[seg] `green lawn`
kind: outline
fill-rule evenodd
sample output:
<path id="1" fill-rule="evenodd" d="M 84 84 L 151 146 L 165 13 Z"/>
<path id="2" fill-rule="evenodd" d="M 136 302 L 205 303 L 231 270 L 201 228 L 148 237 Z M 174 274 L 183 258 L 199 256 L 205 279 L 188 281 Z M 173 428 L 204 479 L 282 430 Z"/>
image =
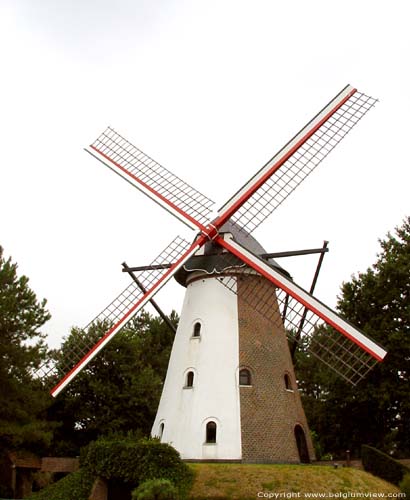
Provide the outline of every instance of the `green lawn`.
<path id="1" fill-rule="evenodd" d="M 195 481 L 189 497 L 190 500 L 212 499 L 216 500 L 229 499 L 235 500 L 264 499 L 285 500 L 293 498 L 307 499 L 315 497 L 304 495 L 309 493 L 318 494 L 328 494 L 315 498 L 344 500 L 372 498 L 368 495 L 361 497 L 351 495 L 357 493 L 382 495 L 394 494 L 389 498 L 398 498 L 399 489 L 393 485 L 388 483 L 361 470 L 350 468 L 340 468 L 336 469 L 331 466 L 297 465 L 226 464 L 220 463 L 210 464 L 198 463 L 189 465 L 195 472 Z M 93 483 L 93 478 L 83 470 L 70 475 L 38 493 L 33 495 L 33 500 L 87 500 Z"/>
<path id="2" fill-rule="evenodd" d="M 351 468 L 334 468 L 330 466 L 300 465 L 213 464 L 201 464 L 190 464 L 196 474 L 194 485 L 190 495 L 191 500 L 210 499 L 230 499 L 243 500 L 263 498 L 285 499 L 292 498 L 308 498 L 304 494 L 315 493 L 330 494 L 319 498 L 353 498 L 352 493 L 358 493 L 391 494 L 397 494 L 400 490 L 396 487 L 363 471 Z M 368 495 L 361 498 L 369 498 Z"/>

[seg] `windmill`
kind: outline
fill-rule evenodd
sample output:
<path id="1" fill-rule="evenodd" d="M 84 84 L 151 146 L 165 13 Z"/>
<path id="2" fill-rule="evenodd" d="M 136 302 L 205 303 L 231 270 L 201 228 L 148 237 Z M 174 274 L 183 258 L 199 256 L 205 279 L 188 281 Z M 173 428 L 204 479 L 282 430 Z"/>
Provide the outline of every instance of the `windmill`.
<path id="1" fill-rule="evenodd" d="M 55 397 L 153 297 L 173 276 L 186 288 L 184 304 L 172 351 L 164 388 L 152 433 L 173 444 L 185 459 L 201 459 L 259 461 L 308 461 L 313 455 L 307 424 L 297 390 L 287 338 L 307 344 L 310 354 L 325 363 L 352 384 L 357 384 L 386 353 L 384 349 L 294 282 L 253 237 L 252 233 L 318 165 L 375 104 L 376 100 L 348 85 L 261 169 L 219 209 L 217 218 L 211 219 L 213 202 L 170 172 L 110 128 L 85 150 L 196 232 L 192 243 L 177 236 L 126 289 L 85 328 L 101 322 L 110 326 L 96 344 L 94 338 L 75 347 L 65 359 L 64 375 L 50 392 Z M 48 376 L 56 368 L 46 363 L 40 370 Z"/>

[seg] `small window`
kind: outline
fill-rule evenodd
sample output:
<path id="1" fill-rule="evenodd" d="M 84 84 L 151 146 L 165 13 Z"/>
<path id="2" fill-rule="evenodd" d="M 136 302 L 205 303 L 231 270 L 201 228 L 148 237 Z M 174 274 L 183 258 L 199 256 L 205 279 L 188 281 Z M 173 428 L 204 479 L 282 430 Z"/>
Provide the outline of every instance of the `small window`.
<path id="1" fill-rule="evenodd" d="M 162 438 L 164 430 L 164 423 L 161 423 L 159 427 L 159 439 L 162 440 Z"/>
<path id="2" fill-rule="evenodd" d="M 206 443 L 216 443 L 216 436 L 217 426 L 215 422 L 213 421 L 211 421 L 207 423 L 206 428 Z"/>
<path id="3" fill-rule="evenodd" d="M 285 374 L 284 377 L 285 386 L 286 390 L 293 390 L 291 380 L 289 375 L 287 374 Z"/>
<path id="4" fill-rule="evenodd" d="M 241 369 L 239 373 L 239 384 L 242 386 L 250 386 L 251 384 L 251 374 L 249 370 L 247 369 Z"/>
<path id="5" fill-rule="evenodd" d="M 187 374 L 186 379 L 186 387 L 193 387 L 194 377 L 194 373 L 193 371 L 189 371 Z"/>
<path id="6" fill-rule="evenodd" d="M 194 324 L 193 335 L 191 336 L 196 337 L 200 337 L 201 331 L 201 323 L 197 322 Z"/>

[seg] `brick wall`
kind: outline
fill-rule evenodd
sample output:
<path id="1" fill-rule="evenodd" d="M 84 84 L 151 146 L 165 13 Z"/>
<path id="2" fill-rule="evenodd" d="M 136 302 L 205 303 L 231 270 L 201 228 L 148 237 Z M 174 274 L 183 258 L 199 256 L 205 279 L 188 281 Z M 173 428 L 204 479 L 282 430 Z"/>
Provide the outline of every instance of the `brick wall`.
<path id="1" fill-rule="evenodd" d="M 66 472 L 68 473 L 76 471 L 79 469 L 79 458 L 57 457 L 43 457 L 41 460 L 41 470 L 45 472 Z"/>
<path id="2" fill-rule="evenodd" d="M 106 480 L 102 478 L 97 478 L 94 482 L 91 493 L 89 499 L 90 500 L 107 500 L 108 496 L 108 485 Z"/>
<path id="3" fill-rule="evenodd" d="M 314 452 L 305 415 L 297 388 L 295 376 L 287 341 L 280 315 L 274 287 L 261 277 L 248 275 L 238 278 L 239 349 L 240 366 L 250 369 L 252 376 L 252 384 L 248 387 L 240 387 L 241 430 L 242 438 L 242 462 L 300 462 L 294 431 L 296 425 L 300 425 L 305 433 L 309 458 L 314 460 Z M 256 303 L 250 306 L 249 290 L 253 290 L 254 301 L 260 300 L 258 290 L 263 292 L 264 300 L 269 297 L 267 305 L 270 313 L 270 320 L 255 311 Z M 293 390 L 286 390 L 284 378 L 285 374 L 289 376 Z"/>
<path id="4" fill-rule="evenodd" d="M 11 462 L 17 467 L 22 468 L 37 469 L 41 467 L 41 460 L 39 457 L 32 453 L 24 451 L 20 451 L 16 452 L 10 452 L 8 455 Z"/>

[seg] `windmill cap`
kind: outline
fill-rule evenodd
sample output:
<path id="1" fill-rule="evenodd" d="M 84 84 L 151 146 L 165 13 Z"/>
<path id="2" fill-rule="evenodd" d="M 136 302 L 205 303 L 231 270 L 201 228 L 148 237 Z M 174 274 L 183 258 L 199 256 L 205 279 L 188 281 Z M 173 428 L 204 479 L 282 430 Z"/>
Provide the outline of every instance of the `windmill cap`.
<path id="1" fill-rule="evenodd" d="M 245 267 L 245 265 L 241 260 L 234 256 L 229 254 L 229 259 L 226 253 L 221 254 L 221 247 L 211 241 L 204 245 L 203 249 L 200 254 L 197 254 L 190 258 L 184 265 L 175 275 L 176 281 L 183 286 L 186 287 L 189 281 L 189 277 L 191 273 L 195 273 L 202 272 L 209 275 L 216 274 L 220 274 L 232 267 Z M 235 223 L 228 221 L 219 230 L 219 235 L 230 234 L 235 241 L 254 254 L 259 256 L 268 253 L 256 239 Z M 289 278 L 291 278 L 290 274 L 273 259 L 269 259 L 265 261 L 271 266 Z"/>

